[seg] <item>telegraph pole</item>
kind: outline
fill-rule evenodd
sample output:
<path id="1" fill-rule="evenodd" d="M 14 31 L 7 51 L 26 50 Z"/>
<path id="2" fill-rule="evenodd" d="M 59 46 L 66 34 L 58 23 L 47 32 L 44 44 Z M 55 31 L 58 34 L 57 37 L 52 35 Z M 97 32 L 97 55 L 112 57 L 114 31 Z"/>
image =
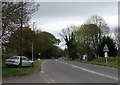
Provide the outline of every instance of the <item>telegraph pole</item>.
<path id="1" fill-rule="evenodd" d="M 22 35 L 23 23 L 23 2 L 21 2 L 21 12 L 20 25 L 21 23 L 20 30 L 20 63 L 19 67 L 22 67 Z"/>
<path id="2" fill-rule="evenodd" d="M 34 39 L 32 39 L 32 46 L 31 44 L 32 48 L 32 62 L 34 58 Z M 35 29 L 34 27 L 35 23 L 36 22 L 33 22 L 33 33 Z M 34 37 L 33 36 L 33 38 L 34 38 Z"/>

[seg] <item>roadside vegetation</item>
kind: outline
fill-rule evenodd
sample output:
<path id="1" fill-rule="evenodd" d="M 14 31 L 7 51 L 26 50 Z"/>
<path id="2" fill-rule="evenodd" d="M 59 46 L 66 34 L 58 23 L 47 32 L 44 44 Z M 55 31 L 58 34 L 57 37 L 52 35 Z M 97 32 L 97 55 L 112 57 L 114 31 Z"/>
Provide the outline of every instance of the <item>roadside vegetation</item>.
<path id="1" fill-rule="evenodd" d="M 113 40 L 113 38 L 114 37 L 110 36 L 110 28 L 103 18 L 102 17 L 97 15 L 94 15 L 90 17 L 85 22 L 85 24 L 83 24 L 80 26 L 71 26 L 63 29 L 61 33 L 61 37 L 63 38 L 66 43 L 67 48 L 64 51 L 64 56 L 68 58 L 64 60 L 75 61 L 87 63 L 100 65 L 114 67 L 120 67 L 119 60 L 120 62 L 120 44 L 120 31 L 119 27 L 117 28 L 115 28 L 114 32 L 113 32 L 115 36 Z M 105 55 L 107 51 L 108 61 L 108 62 L 106 65 Z M 115 57 L 118 56 L 119 56 L 119 57 Z M 106 45 L 106 49 L 105 47 Z M 84 55 L 84 59 L 83 57 Z"/>
<path id="2" fill-rule="evenodd" d="M 2 61 L 0 61 L 1 62 L 2 62 L 2 73 L 3 78 L 19 76 L 21 76 L 33 73 L 40 71 L 40 65 L 41 61 L 35 60 L 35 62 L 34 67 L 30 67 L 14 68 L 7 68 L 4 63 L 6 59 L 7 59 L 13 56 L 25 56 L 30 59 L 31 57 L 32 59 L 32 41 L 33 43 L 33 51 L 34 59 L 39 59 L 37 58 L 44 59 L 48 59 L 55 58 L 61 55 L 62 54 L 61 51 L 62 51 L 60 47 L 56 46 L 60 43 L 60 40 L 58 39 L 52 34 L 48 32 L 39 30 L 36 30 L 36 25 L 34 21 L 31 28 L 29 22 L 33 15 L 39 8 L 40 7 L 39 3 L 25 2 L 4 2 L 1 4 L 2 10 L 2 15 L 3 13 L 2 20 L 2 28 L 3 28 L 2 32 L 2 36 L 0 36 L 2 39 L 2 47 L 1 45 L 2 51 Z M 16 17 L 16 18 L 14 17 L 15 15 Z"/>
<path id="3" fill-rule="evenodd" d="M 87 61 L 78 59 L 74 60 L 70 59 L 64 59 L 67 61 L 72 61 L 85 63 L 92 64 L 100 65 L 105 66 L 118 68 L 118 56 L 116 57 L 108 57 L 108 61 L 106 65 L 106 59 L 104 57 L 100 57 L 90 61 Z"/>
<path id="4" fill-rule="evenodd" d="M 3 61 L 2 70 L 2 77 L 5 78 L 14 77 L 18 76 L 22 76 L 30 74 L 39 72 L 41 69 L 41 65 L 40 67 L 42 60 L 35 60 L 34 63 L 34 67 L 24 67 L 20 68 L 16 67 L 9 67 L 9 68 L 5 66 L 4 62 Z"/>
<path id="5" fill-rule="evenodd" d="M 52 34 L 46 31 L 36 30 L 38 29 L 34 21 L 31 28 L 29 22 L 33 15 L 39 8 L 39 3 L 21 2 L 4 2 L 1 4 L 2 8 L 2 26 L 3 30 L 2 31 L 2 36 L 0 36 L 2 40 L 2 59 L 3 63 L 2 67 L 3 73 L 3 77 L 20 76 L 30 74 L 36 72 L 40 70 L 40 65 L 41 61 L 39 61 L 35 60 L 35 65 L 34 67 L 14 68 L 8 68 L 4 65 L 4 61 L 8 58 L 12 56 L 21 56 L 19 55 L 25 56 L 29 58 L 32 58 L 32 52 L 34 56 L 34 59 L 40 58 L 41 59 L 46 59 L 57 58 L 63 56 L 67 57 L 72 60 L 69 61 L 77 61 L 82 62 L 91 63 L 108 66 L 117 67 L 117 61 L 118 59 L 114 56 L 120 56 L 120 49 L 120 34 L 120 29 L 116 28 L 115 35 L 115 39 L 112 38 L 110 32 L 110 28 L 103 18 L 101 16 L 95 15 L 92 16 L 88 18 L 85 23 L 80 26 L 76 26 L 74 25 L 64 28 L 61 33 L 59 33 L 62 38 L 61 40 L 57 38 Z M 105 53 L 103 49 L 106 44 L 109 50 L 108 52 L 108 56 L 112 56 L 113 57 L 108 57 L 108 64 L 105 63 L 104 53 Z M 88 61 L 81 61 L 77 59 L 84 55 L 88 56 L 87 57 Z M 65 43 L 66 47 L 64 50 L 59 47 L 61 45 L 59 45 L 62 40 Z M 100 58 L 96 58 L 98 59 L 95 58 L 98 57 Z M 99 56 L 104 56 L 102 57 Z"/>

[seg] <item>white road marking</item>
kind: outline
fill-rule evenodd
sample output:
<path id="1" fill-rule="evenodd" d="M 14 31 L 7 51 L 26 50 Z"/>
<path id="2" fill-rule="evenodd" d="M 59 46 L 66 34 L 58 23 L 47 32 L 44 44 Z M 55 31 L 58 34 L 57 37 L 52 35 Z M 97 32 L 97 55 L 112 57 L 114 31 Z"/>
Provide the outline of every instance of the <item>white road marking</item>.
<path id="1" fill-rule="evenodd" d="M 41 73 L 39 74 L 41 75 L 43 79 L 46 79 L 44 80 L 48 83 L 50 83 L 46 77 Z"/>
<path id="2" fill-rule="evenodd" d="M 95 74 L 106 77 L 111 78 L 118 81 L 118 78 L 116 77 L 105 74 L 94 71 L 81 67 L 76 66 L 71 64 L 66 63 L 62 61 L 58 61 L 60 62 L 67 65 L 71 66 L 75 68 L 81 69 L 81 70 L 89 72 Z"/>
<path id="3" fill-rule="evenodd" d="M 56 83 L 53 79 L 48 76 L 43 70 L 44 70 L 43 65 L 45 62 L 44 60 L 43 63 L 41 65 L 42 70 L 41 71 L 42 76 L 43 76 L 48 83 Z"/>
<path id="4" fill-rule="evenodd" d="M 45 77 L 47 81 L 51 81 L 48 83 L 52 82 L 50 83 L 57 83 L 55 81 L 46 74 L 45 75 L 44 71 L 41 71 L 41 72 Z"/>

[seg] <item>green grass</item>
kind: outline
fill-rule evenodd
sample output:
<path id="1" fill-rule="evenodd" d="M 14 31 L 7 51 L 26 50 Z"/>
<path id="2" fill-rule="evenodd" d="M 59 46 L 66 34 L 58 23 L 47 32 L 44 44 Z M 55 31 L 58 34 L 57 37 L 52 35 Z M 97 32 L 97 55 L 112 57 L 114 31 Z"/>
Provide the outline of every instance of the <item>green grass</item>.
<path id="1" fill-rule="evenodd" d="M 39 72 L 41 70 L 40 66 L 41 67 L 40 65 L 42 61 L 40 60 L 35 60 L 34 63 L 34 67 L 21 67 L 23 68 L 11 67 L 7 68 L 3 62 L 2 69 L 2 77 L 5 78 L 11 77 L 22 76 L 30 74 Z"/>
<path id="2" fill-rule="evenodd" d="M 106 61 L 104 57 L 98 57 L 100 58 L 96 58 L 96 59 L 91 61 L 87 61 L 75 60 L 66 59 L 64 60 L 70 61 L 83 62 L 84 63 L 93 64 L 105 66 L 113 67 L 118 68 L 118 57 L 108 57 L 108 63 L 106 65 Z"/>

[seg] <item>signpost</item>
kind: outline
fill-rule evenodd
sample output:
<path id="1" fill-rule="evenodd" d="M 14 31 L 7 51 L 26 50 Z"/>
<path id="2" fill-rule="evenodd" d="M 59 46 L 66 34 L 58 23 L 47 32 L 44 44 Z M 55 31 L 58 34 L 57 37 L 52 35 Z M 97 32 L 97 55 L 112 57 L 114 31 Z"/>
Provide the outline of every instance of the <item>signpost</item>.
<path id="1" fill-rule="evenodd" d="M 107 63 L 108 59 L 107 61 L 108 53 L 107 53 L 109 50 L 107 46 L 107 45 L 106 43 L 103 49 L 105 58 L 106 58 L 106 65 Z"/>

